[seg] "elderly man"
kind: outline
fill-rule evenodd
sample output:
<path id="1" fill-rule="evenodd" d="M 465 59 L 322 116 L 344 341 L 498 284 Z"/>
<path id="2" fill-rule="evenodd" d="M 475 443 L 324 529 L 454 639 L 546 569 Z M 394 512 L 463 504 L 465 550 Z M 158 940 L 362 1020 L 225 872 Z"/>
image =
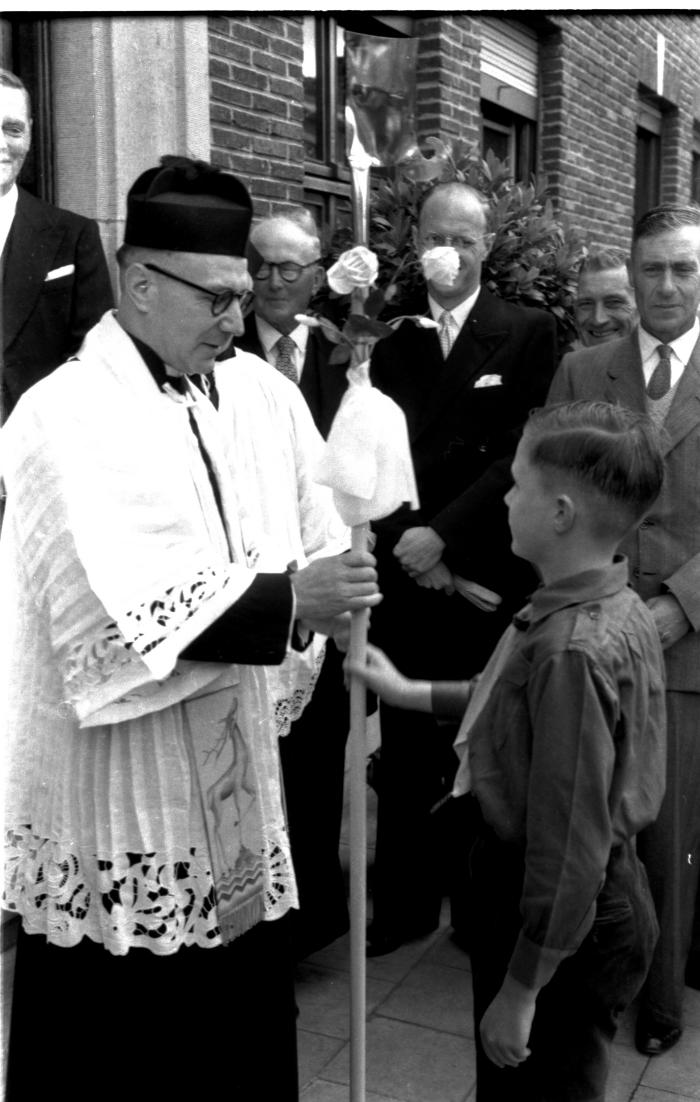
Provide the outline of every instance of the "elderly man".
<path id="1" fill-rule="evenodd" d="M 418 514 L 403 509 L 378 524 L 376 552 L 385 600 L 372 616 L 373 636 L 403 671 L 415 677 L 465 679 L 482 669 L 505 624 L 537 582 L 528 565 L 512 556 L 503 496 L 511 484 L 510 466 L 523 424 L 531 408 L 543 403 L 556 364 L 555 319 L 541 311 L 514 306 L 496 298 L 481 286 L 481 270 L 490 245 L 482 197 L 461 182 L 437 186 L 424 201 L 416 233 L 419 256 L 437 247 L 452 246 L 459 264 L 453 282 L 439 272 L 429 277 L 426 296 L 416 305 L 435 319 L 439 331 L 405 326 L 375 346 L 371 366 L 372 382 L 400 405 L 406 414 L 421 507 Z M 445 847 L 430 809 L 450 790 L 456 759 L 451 745 L 456 731 L 431 717 L 380 705 L 381 739 L 377 838 L 373 885 L 374 911 L 367 950 L 374 955 L 391 950 L 406 939 L 436 928 L 443 896 L 438 857 Z M 453 573 L 496 592 L 503 598 L 498 612 L 483 610 L 450 590 Z M 467 919 L 463 888 L 453 886 L 453 927 L 464 934 Z M 466 875 L 458 868 L 460 884 Z"/>
<path id="2" fill-rule="evenodd" d="M 301 396 L 253 356 L 220 365 L 208 398 L 190 377 L 210 376 L 217 358 L 240 331 L 250 282 L 244 255 L 251 214 L 250 196 L 237 178 L 184 158 L 168 158 L 136 180 L 128 196 L 124 244 L 120 250 L 121 305 L 89 332 L 79 354 L 23 396 L 0 436 L 0 466 L 9 498 L 0 544 L 4 640 L 0 676 L 8 749 L 5 907 L 22 914 L 8 1072 L 8 1101 L 52 1092 L 57 1069 L 71 1051 L 75 1081 L 98 1082 L 107 1097 L 122 1097 L 125 1083 L 141 1097 L 232 1093 L 241 1098 L 297 1099 L 293 965 L 284 915 L 298 902 L 281 795 L 277 744 L 309 695 L 323 651 L 316 629 L 328 634 L 352 610 L 379 600 L 371 555 L 331 553 L 348 541 L 327 494 L 309 475 L 320 441 Z M 117 1087 L 103 1080 L 107 1063 Z"/>
<path id="3" fill-rule="evenodd" d="M 23 84 L 14 74 L 0 68 L 0 114 L 2 118 L 2 137 L 0 147 L 0 253 L 2 257 L 2 417 L 8 416 L 22 392 L 76 352 L 89 328 L 113 305 L 112 288 L 97 225 L 91 220 L 41 201 L 16 184 L 30 147 L 32 122 L 30 98 Z"/>
<path id="4" fill-rule="evenodd" d="M 634 293 L 630 284 L 627 263 L 625 255 L 617 250 L 600 249 L 592 252 L 585 258 L 579 272 L 574 308 L 575 319 L 582 347 L 589 347 L 629 335 L 637 322 L 637 317 Z"/>
<path id="5" fill-rule="evenodd" d="M 341 655 L 333 642 L 329 640 L 323 667 L 310 703 L 280 745 L 289 831 L 301 906 L 292 924 L 296 953 L 301 958 L 329 944 L 348 929 L 349 921 L 344 877 L 339 855 L 343 802 L 345 751 L 349 726 L 348 695 L 344 685 Z M 236 346 L 265 358 L 299 388 L 322 435 L 326 438 L 347 385 L 346 364 L 328 363 L 334 346 L 319 329 L 310 329 L 294 320 L 297 314 L 308 312 L 311 300 L 323 283 L 325 273 L 320 263 L 320 239 L 311 213 L 299 207 L 261 220 L 251 229 L 250 248 L 254 295 L 253 308 L 245 320 L 245 333 L 235 341 Z"/>
<path id="6" fill-rule="evenodd" d="M 641 1004 L 636 1033 L 637 1048 L 651 1056 L 669 1049 L 681 1036 L 685 962 L 689 950 L 700 863 L 700 621 L 700 497 L 697 490 L 700 435 L 700 325 L 696 316 L 700 302 L 700 207 L 667 205 L 652 209 L 640 219 L 634 230 L 630 272 L 640 318 L 638 329 L 622 339 L 565 356 L 550 391 L 549 402 L 566 401 L 577 398 L 602 399 L 649 412 L 664 429 L 666 478 L 660 498 L 635 534 L 620 547 L 630 560 L 631 583 L 652 608 L 665 650 L 668 728 L 667 792 L 658 821 L 639 836 L 639 852 L 646 865 L 660 921 L 661 934 Z"/>

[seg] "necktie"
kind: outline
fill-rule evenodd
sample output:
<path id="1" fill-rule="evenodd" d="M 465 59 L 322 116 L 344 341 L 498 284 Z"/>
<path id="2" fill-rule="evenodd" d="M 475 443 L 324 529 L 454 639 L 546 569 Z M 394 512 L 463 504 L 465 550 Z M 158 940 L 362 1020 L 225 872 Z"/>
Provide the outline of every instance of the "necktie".
<path id="1" fill-rule="evenodd" d="M 293 357 L 293 354 L 296 347 L 294 341 L 287 335 L 283 335 L 277 341 L 275 345 L 276 353 L 276 368 L 286 377 L 296 384 L 298 382 L 297 373 Z"/>
<path id="2" fill-rule="evenodd" d="M 655 400 L 659 400 L 666 394 L 670 387 L 671 381 L 671 369 L 670 354 L 671 350 L 669 346 L 661 344 L 657 349 L 659 356 L 659 362 L 652 375 L 647 386 L 647 394 L 650 399 Z"/>
<path id="3" fill-rule="evenodd" d="M 449 311 L 443 311 L 439 318 L 438 326 L 439 324 L 438 334 L 444 359 L 448 357 L 455 339 L 455 334 L 456 324 L 453 317 Z"/>

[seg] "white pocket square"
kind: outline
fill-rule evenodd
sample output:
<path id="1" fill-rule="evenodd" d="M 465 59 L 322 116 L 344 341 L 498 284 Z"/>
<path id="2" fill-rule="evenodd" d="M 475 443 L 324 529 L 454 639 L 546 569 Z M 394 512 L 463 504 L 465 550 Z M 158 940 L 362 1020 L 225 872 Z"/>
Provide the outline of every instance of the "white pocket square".
<path id="1" fill-rule="evenodd" d="M 75 264 L 68 264 L 50 271 L 45 278 L 45 282 L 53 280 L 73 274 L 75 270 Z"/>
<path id="2" fill-rule="evenodd" d="M 490 374 L 480 377 L 476 382 L 474 388 L 490 387 L 502 385 L 502 376 L 497 374 Z"/>

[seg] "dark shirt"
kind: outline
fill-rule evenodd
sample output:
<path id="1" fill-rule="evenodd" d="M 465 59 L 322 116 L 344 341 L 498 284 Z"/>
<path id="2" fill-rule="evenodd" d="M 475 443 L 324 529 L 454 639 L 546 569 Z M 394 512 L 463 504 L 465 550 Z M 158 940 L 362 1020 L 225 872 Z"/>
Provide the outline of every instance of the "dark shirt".
<path id="1" fill-rule="evenodd" d="M 650 611 L 627 584 L 628 560 L 619 558 L 609 568 L 592 570 L 541 587 L 518 619 L 522 632 L 471 732 L 469 746 L 472 786 L 485 820 L 501 839 L 523 851 L 524 879 L 520 908 L 524 923 L 508 968 L 512 977 L 537 990 L 550 979 L 561 960 L 574 953 L 590 929 L 612 849 L 631 838 L 657 816 L 665 786 L 665 714 L 663 653 Z"/>

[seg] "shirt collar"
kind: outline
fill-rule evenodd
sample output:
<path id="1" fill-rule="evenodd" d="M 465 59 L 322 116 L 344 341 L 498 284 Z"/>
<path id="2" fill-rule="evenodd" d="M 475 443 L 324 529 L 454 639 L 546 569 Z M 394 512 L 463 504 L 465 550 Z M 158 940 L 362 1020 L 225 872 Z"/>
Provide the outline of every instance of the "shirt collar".
<path id="1" fill-rule="evenodd" d="M 672 341 L 666 342 L 681 363 L 685 367 L 690 359 L 691 355 L 700 335 L 700 322 L 696 316 L 694 324 L 688 331 Z M 660 343 L 659 339 L 651 335 L 640 325 L 638 330 L 640 353 L 643 364 L 654 355 Z"/>
<path id="2" fill-rule="evenodd" d="M 549 616 L 570 606 L 601 599 L 614 594 L 625 588 L 628 583 L 628 561 L 625 556 L 617 555 L 612 563 L 607 567 L 588 570 L 556 581 L 548 585 L 542 585 L 534 592 L 530 604 L 513 618 L 515 626 L 522 629 L 545 619 Z"/>
<path id="3" fill-rule="evenodd" d="M 476 291 L 456 306 L 449 308 L 448 312 L 451 314 L 459 330 L 460 330 L 466 322 L 472 310 L 480 292 L 481 288 L 477 287 Z M 433 319 L 438 322 L 443 312 L 447 308 L 442 306 L 428 293 L 428 300 L 429 306 Z"/>
<path id="4" fill-rule="evenodd" d="M 255 319 L 258 335 L 266 357 L 271 355 L 275 345 L 282 335 L 280 331 L 275 328 L 264 319 L 256 314 Z M 308 326 L 299 323 L 289 334 L 301 356 L 305 357 L 309 331 Z"/>

